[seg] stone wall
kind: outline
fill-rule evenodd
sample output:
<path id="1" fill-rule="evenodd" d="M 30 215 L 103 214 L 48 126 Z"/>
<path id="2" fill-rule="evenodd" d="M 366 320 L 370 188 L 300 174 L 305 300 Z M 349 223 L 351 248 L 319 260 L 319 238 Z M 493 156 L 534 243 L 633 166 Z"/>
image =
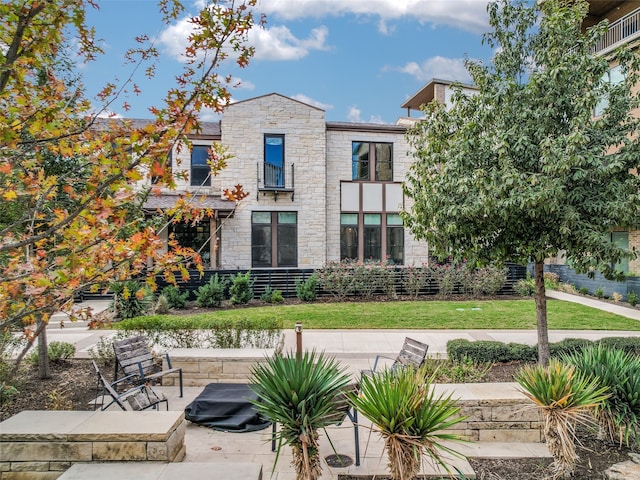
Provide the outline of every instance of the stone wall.
<path id="1" fill-rule="evenodd" d="M 225 382 L 232 383 L 247 383 L 251 373 L 251 367 L 257 362 L 263 361 L 274 354 L 275 349 L 174 349 L 171 353 L 172 368 L 182 368 L 184 386 L 205 386 L 211 383 Z M 178 374 L 163 376 L 163 386 L 178 385 Z M 165 358 L 163 368 L 168 368 Z"/>
<path id="2" fill-rule="evenodd" d="M 118 411 L 24 411 L 0 423 L 0 479 L 5 480 L 55 480 L 75 462 L 181 462 L 185 455 L 185 440 L 186 422 L 183 411 L 146 411 L 140 412 Z"/>

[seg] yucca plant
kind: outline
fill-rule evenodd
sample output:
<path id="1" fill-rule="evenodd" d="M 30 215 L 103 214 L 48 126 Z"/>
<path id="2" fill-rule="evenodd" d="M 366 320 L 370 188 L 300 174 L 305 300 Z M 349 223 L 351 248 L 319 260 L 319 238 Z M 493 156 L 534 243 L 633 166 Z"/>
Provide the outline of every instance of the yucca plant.
<path id="1" fill-rule="evenodd" d="M 578 372 L 575 366 L 564 364 L 556 359 L 551 359 L 548 366 L 534 365 L 523 367 L 513 376 L 524 394 L 533 401 L 542 412 L 543 420 L 543 430 L 548 448 L 554 459 L 553 466 L 553 478 L 568 478 L 572 475 L 578 458 L 575 447 L 576 437 L 575 431 L 578 423 L 590 423 L 590 412 L 608 397 L 607 388 L 601 387 L 596 379 Z"/>
<path id="2" fill-rule="evenodd" d="M 452 398 L 443 394 L 436 397 L 431 386 L 434 376 L 426 377 L 425 367 L 417 369 L 407 367 L 393 371 L 389 369 L 361 379 L 359 395 L 350 395 L 350 401 L 360 414 L 374 423 L 372 428 L 380 434 L 384 441 L 389 463 L 389 467 L 392 480 L 406 480 L 414 478 L 418 472 L 424 455 L 434 463 L 440 465 L 447 471 L 452 472 L 444 457 L 445 453 L 462 456 L 442 443 L 444 440 L 463 441 L 459 435 L 444 432 L 466 418 L 459 415 L 460 409 Z"/>
<path id="3" fill-rule="evenodd" d="M 640 357 L 616 348 L 612 348 L 601 344 L 597 344 L 576 352 L 560 357 L 563 362 L 575 365 L 577 369 L 583 373 L 597 378 L 600 385 L 609 389 L 610 395 L 605 401 L 594 410 L 595 417 L 605 438 L 620 445 L 624 443 L 628 446 L 634 444 L 640 447 Z"/>
<path id="4" fill-rule="evenodd" d="M 280 428 L 276 435 L 277 445 L 276 464 L 283 445 L 291 445 L 293 454 L 293 462 L 297 480 L 315 480 L 321 476 L 321 466 L 318 441 L 318 431 L 335 422 L 335 407 L 333 399 L 339 391 L 347 385 L 349 377 L 336 359 L 327 357 L 323 353 L 305 352 L 300 357 L 276 355 L 253 367 L 251 379 L 252 387 L 260 399 L 255 405 L 258 412 L 265 417 L 280 424 Z"/>

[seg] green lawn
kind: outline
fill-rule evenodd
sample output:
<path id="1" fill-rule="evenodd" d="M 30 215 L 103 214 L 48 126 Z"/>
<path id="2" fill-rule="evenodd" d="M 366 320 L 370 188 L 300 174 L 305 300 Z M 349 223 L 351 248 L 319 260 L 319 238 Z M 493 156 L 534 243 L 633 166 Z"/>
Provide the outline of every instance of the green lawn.
<path id="1" fill-rule="evenodd" d="M 292 328 L 298 320 L 307 329 L 516 329 L 536 329 L 535 305 L 533 299 L 518 300 L 423 301 L 307 303 L 296 305 L 276 305 L 209 312 L 195 315 L 224 319 L 257 318 L 281 318 L 286 328 Z M 548 329 L 561 330 L 629 330 L 640 331 L 640 322 L 574 303 L 548 299 Z"/>

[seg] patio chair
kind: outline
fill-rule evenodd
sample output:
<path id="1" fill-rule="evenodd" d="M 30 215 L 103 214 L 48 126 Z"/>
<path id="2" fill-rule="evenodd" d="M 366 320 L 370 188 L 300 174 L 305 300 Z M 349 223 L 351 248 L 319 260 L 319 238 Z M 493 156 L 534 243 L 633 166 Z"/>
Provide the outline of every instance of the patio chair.
<path id="1" fill-rule="evenodd" d="M 109 382 L 105 377 L 94 360 L 91 361 L 98 377 L 97 392 L 94 408 L 98 409 L 98 399 L 100 396 L 100 389 L 102 397 L 100 409 L 102 411 L 108 409 L 111 405 L 116 404 L 123 410 L 141 411 L 150 408 L 158 410 L 161 403 L 165 403 L 167 411 L 168 409 L 168 401 L 164 394 L 156 391 L 148 384 L 137 385 L 123 392 L 119 393 L 117 389 L 118 384 L 130 380 L 129 377 L 124 377 L 114 382 Z M 110 403 L 105 403 L 105 399 L 108 394 L 111 398 Z M 125 402 L 129 404 L 128 409 Z"/>
<path id="2" fill-rule="evenodd" d="M 418 369 L 425 361 L 429 345 L 418 341 L 407 336 L 399 353 L 395 358 L 382 355 L 377 355 L 372 369 L 362 371 L 362 375 L 370 375 L 377 371 L 378 365 L 380 359 L 387 359 L 394 360 L 390 368 L 393 370 L 407 366 L 412 366 Z"/>
<path id="3" fill-rule="evenodd" d="M 358 393 L 359 389 L 358 384 L 354 383 L 342 388 L 333 398 L 333 412 L 327 416 L 327 420 L 333 425 L 340 426 L 347 417 L 351 420 L 354 430 L 355 462 L 355 466 L 360 466 L 360 460 L 359 434 L 358 425 L 358 419 L 357 410 L 348 403 L 348 393 Z M 273 421 L 272 428 L 272 451 L 276 451 L 276 443 L 277 423 Z"/>
<path id="4" fill-rule="evenodd" d="M 114 379 L 118 379 L 118 372 L 120 371 L 133 382 L 139 384 L 149 383 L 154 384 L 160 378 L 166 375 L 170 374 L 179 373 L 180 398 L 183 398 L 183 383 L 182 368 L 172 368 L 170 356 L 166 352 L 165 357 L 168 368 L 163 370 L 159 369 L 152 351 L 149 347 L 149 343 L 147 337 L 143 336 L 138 336 L 120 340 L 113 341 L 113 345 L 115 356 Z"/>

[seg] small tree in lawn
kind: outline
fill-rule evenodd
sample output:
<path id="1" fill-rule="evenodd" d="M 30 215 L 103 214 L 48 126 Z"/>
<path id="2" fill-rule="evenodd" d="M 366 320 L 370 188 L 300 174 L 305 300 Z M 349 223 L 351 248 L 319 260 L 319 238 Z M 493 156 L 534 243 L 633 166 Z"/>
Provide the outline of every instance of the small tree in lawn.
<path id="1" fill-rule="evenodd" d="M 529 5 L 504 0 L 488 5 L 492 30 L 483 40 L 496 51 L 490 66 L 467 59 L 467 68 L 479 92 L 465 95 L 457 88 L 450 110 L 434 103 L 425 107 L 426 119 L 416 124 L 407 135 L 416 155 L 405 185 L 405 192 L 415 203 L 402 217 L 416 237 L 427 239 L 439 255 L 485 263 L 492 261 L 534 262 L 535 294 L 540 364 L 549 362 L 547 315 L 543 271 L 543 260 L 563 249 L 577 272 L 600 270 L 609 278 L 621 276 L 611 267 L 622 258 L 632 258 L 637 253 L 623 250 L 609 240 L 611 227 L 636 224 L 640 203 L 640 179 L 634 173 L 639 166 L 638 120 L 629 113 L 638 106 L 638 98 L 631 90 L 638 81 L 639 59 L 628 49 L 617 49 L 612 59 L 592 54 L 596 42 L 607 29 L 602 23 L 581 34 L 580 25 L 589 8 L 586 1 L 547 0 Z M 608 83 L 609 60 L 620 65 L 625 79 Z M 593 116 L 598 102 L 607 102 L 602 114 Z"/>
<path id="2" fill-rule="evenodd" d="M 184 55 L 184 69 L 173 85 L 165 78 L 168 88 L 163 104 L 149 109 L 153 118 L 143 125 L 116 119 L 97 120 L 126 93 L 143 94 L 130 76 L 121 84 L 107 83 L 92 106 L 68 63 L 61 67 L 61 60 L 71 57 L 64 47 L 74 45 L 87 63 L 103 52 L 94 40 L 94 31 L 85 21 L 86 10 L 98 6 L 90 0 L 55 0 L 44 2 L 5 1 L 0 5 L 0 200 L 0 331 L 23 330 L 29 341 L 8 377 L 12 376 L 34 339 L 43 332 L 52 314 L 69 306 L 75 294 L 93 286 L 105 285 L 146 272 L 149 285 L 160 272 L 173 283 L 177 271 L 188 277 L 186 262 L 202 263 L 197 253 L 170 240 L 168 253 L 162 255 L 164 244 L 157 232 L 164 226 L 146 219 L 141 205 L 155 192 L 141 187 L 143 180 L 153 177 L 159 185 L 173 189 L 176 182 L 167 160 L 174 145 L 190 145 L 187 135 L 200 130 L 199 112 L 203 107 L 219 113 L 230 99 L 230 77 L 222 77 L 217 73 L 226 57 L 244 67 L 254 50 L 246 45 L 247 31 L 255 24 L 251 11 L 257 0 L 210 1 L 191 21 L 193 28 Z M 133 68 L 152 76 L 157 50 L 151 38 L 141 34 L 127 54 Z M 198 221 L 213 212 L 192 208 L 187 195 L 166 215 L 176 221 Z M 158 6 L 167 25 L 179 18 L 185 8 L 180 0 L 162 0 Z M 213 175 L 224 166 L 225 153 L 213 148 L 209 160 Z M 241 200 L 246 194 L 239 185 L 226 193 L 228 199 Z M 125 100 L 120 106 L 125 112 L 131 107 Z"/>

